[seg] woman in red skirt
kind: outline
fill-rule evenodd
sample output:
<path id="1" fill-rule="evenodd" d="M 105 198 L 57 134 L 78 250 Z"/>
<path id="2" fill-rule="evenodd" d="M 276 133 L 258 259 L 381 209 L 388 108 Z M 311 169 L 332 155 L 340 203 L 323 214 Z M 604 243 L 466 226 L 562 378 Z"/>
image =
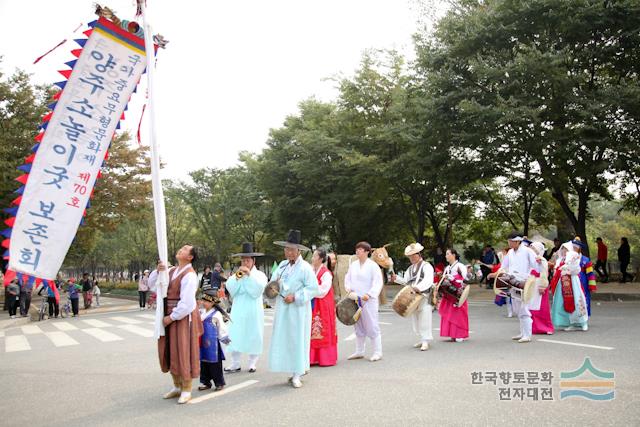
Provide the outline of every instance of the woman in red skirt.
<path id="1" fill-rule="evenodd" d="M 310 365 L 331 366 L 337 364 L 337 344 L 336 313 L 333 288 L 332 284 L 333 278 L 333 274 L 326 265 L 327 259 L 327 252 L 323 249 L 316 249 L 313 254 L 311 263 L 317 278 L 319 286 L 319 293 L 317 297 L 312 300 L 312 314 L 310 354 Z"/>

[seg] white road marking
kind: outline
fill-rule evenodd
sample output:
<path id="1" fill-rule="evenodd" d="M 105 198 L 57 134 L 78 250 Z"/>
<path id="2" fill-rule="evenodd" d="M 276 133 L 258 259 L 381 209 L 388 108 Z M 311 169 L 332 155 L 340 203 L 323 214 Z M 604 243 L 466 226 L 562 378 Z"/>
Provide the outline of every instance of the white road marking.
<path id="1" fill-rule="evenodd" d="M 392 323 L 384 322 L 379 322 L 381 321 L 377 322 L 381 325 L 392 325 Z"/>
<path id="2" fill-rule="evenodd" d="M 142 323 L 142 321 L 125 317 L 119 316 L 115 316 L 117 317 L 111 317 L 108 319 L 114 320 L 119 322 L 134 325 L 132 324 L 137 324 Z"/>
<path id="3" fill-rule="evenodd" d="M 5 350 L 8 354 L 8 352 L 14 352 L 30 350 L 31 348 L 26 337 L 23 335 L 17 335 L 15 336 L 6 336 L 5 343 Z"/>
<path id="4" fill-rule="evenodd" d="M 83 332 L 88 334 L 102 342 L 109 342 L 123 340 L 123 338 L 117 335 L 102 329 L 98 328 L 88 328 L 86 329 L 82 329 Z"/>
<path id="5" fill-rule="evenodd" d="M 155 319 L 155 315 L 151 314 L 142 314 L 135 316 L 138 317 L 146 319 L 151 319 L 151 320 Z"/>
<path id="6" fill-rule="evenodd" d="M 356 337 L 355 333 L 351 333 L 349 336 L 344 339 L 344 341 L 351 341 L 355 339 Z"/>
<path id="7" fill-rule="evenodd" d="M 23 333 L 27 335 L 38 334 L 40 334 L 44 332 L 36 325 L 26 325 L 21 327 Z"/>
<path id="8" fill-rule="evenodd" d="M 89 319 L 85 320 L 81 320 L 85 323 L 95 328 L 108 327 L 113 326 L 112 324 L 96 319 Z"/>
<path id="9" fill-rule="evenodd" d="M 154 334 L 153 330 L 146 329 L 135 325 L 129 324 L 125 325 L 119 325 L 118 328 L 119 328 L 143 337 L 152 337 Z"/>
<path id="10" fill-rule="evenodd" d="M 536 341 L 546 342 L 551 343 L 568 345 L 573 346 L 578 346 L 582 347 L 599 349 L 606 350 L 612 350 L 616 349 L 614 347 L 600 346 L 595 345 L 585 344 L 570 342 L 554 340 L 544 339 L 537 339 Z"/>
<path id="11" fill-rule="evenodd" d="M 69 323 L 65 321 L 61 322 L 54 322 L 53 325 L 58 329 L 61 331 L 68 331 L 75 330 L 79 329 L 76 326 Z"/>
<path id="12" fill-rule="evenodd" d="M 56 347 L 61 347 L 75 345 L 80 344 L 74 339 L 64 332 L 60 331 L 54 331 L 52 332 L 46 332 L 45 334 L 52 342 Z"/>
<path id="13" fill-rule="evenodd" d="M 224 395 L 241 389 L 255 384 L 259 382 L 258 380 L 248 380 L 241 383 L 232 386 L 226 387 L 222 390 L 217 392 L 209 392 L 203 395 L 192 399 L 187 403 L 192 404 L 196 404 L 206 400 L 222 396 Z"/>

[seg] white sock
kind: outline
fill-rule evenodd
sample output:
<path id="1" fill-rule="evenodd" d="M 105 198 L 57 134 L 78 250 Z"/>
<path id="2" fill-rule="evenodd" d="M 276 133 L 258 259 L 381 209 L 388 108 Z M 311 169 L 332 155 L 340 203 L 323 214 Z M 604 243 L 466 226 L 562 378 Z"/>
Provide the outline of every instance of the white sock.
<path id="1" fill-rule="evenodd" d="M 249 369 L 255 369 L 259 356 L 260 355 L 249 355 L 248 358 Z M 238 361 L 238 365 L 239 367 L 239 363 Z"/>

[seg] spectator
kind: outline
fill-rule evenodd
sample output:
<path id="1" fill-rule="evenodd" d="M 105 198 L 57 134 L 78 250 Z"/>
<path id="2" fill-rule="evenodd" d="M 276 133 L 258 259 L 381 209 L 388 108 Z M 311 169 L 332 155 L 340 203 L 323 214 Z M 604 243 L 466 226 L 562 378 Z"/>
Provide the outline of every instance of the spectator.
<path id="1" fill-rule="evenodd" d="M 94 275 L 93 280 L 93 286 L 92 290 L 94 297 L 95 295 L 96 302 L 96 306 L 99 307 L 100 307 L 100 305 L 99 301 L 101 292 L 99 286 L 98 287 L 98 282 Z"/>
<path id="2" fill-rule="evenodd" d="M 633 282 L 634 276 L 626 271 L 629 265 L 631 257 L 630 246 L 626 237 L 621 237 L 621 245 L 618 250 L 618 257 L 620 264 L 620 270 L 622 274 L 621 282 L 623 283 L 627 281 L 627 277 L 631 281 Z"/>
<path id="3" fill-rule="evenodd" d="M 212 275 L 211 267 L 207 265 L 208 266 L 205 266 L 203 274 L 200 281 L 200 289 L 203 293 L 211 289 L 212 285 L 213 273 Z"/>
<path id="4" fill-rule="evenodd" d="M 495 263 L 495 252 L 490 245 L 486 245 L 483 250 L 480 260 L 482 264 L 480 266 L 482 273 L 482 277 L 479 282 L 480 284 L 484 279 L 487 284 L 487 288 L 489 288 L 489 281 L 486 277 L 492 272 L 492 267 Z"/>
<path id="5" fill-rule="evenodd" d="M 71 278 L 68 282 L 68 287 L 67 289 L 71 303 L 72 311 L 72 317 L 75 317 L 79 315 L 79 293 L 83 287 L 75 283 L 75 279 Z"/>
<path id="6" fill-rule="evenodd" d="M 145 270 L 142 277 L 138 283 L 139 301 L 140 311 L 145 310 L 146 306 L 147 294 L 149 290 L 149 270 Z"/>
<path id="7" fill-rule="evenodd" d="M 545 257 L 549 262 L 555 263 L 557 256 L 555 258 L 554 256 L 561 246 L 561 242 L 559 238 L 555 237 L 553 241 L 555 245 L 551 248 L 549 252 Z"/>
<path id="8" fill-rule="evenodd" d="M 594 268 L 597 273 L 603 282 L 608 282 L 609 276 L 607 270 L 608 248 L 604 243 L 601 237 L 598 237 L 596 240 L 598 250 L 597 251 L 597 260 Z"/>
<path id="9" fill-rule="evenodd" d="M 220 263 L 216 263 L 214 267 L 214 271 L 212 273 L 211 288 L 217 291 L 221 290 L 219 289 L 224 289 L 224 285 L 223 282 L 226 282 L 226 278 L 222 275 L 222 267 Z"/>
<path id="10" fill-rule="evenodd" d="M 25 281 L 19 281 L 20 285 L 20 294 L 19 298 L 20 306 L 20 313 L 22 317 L 26 317 L 28 314 L 31 302 L 32 286 Z"/>
<path id="11" fill-rule="evenodd" d="M 42 287 L 38 292 L 38 296 L 42 294 L 42 292 L 46 290 L 47 294 L 47 299 L 49 318 L 55 317 L 56 319 L 59 315 L 59 305 L 56 299 L 55 293 L 52 287 L 45 283 Z"/>
<path id="12" fill-rule="evenodd" d="M 135 282 L 139 282 L 140 278 L 140 274 L 137 272 L 136 272 L 133 277 L 133 278 Z"/>
<path id="13" fill-rule="evenodd" d="M 92 283 L 89 277 L 88 273 L 84 272 L 82 280 L 81 278 L 80 284 L 82 291 L 84 304 L 84 308 L 88 310 L 91 306 L 92 298 L 91 290 L 92 292 Z"/>
<path id="14" fill-rule="evenodd" d="M 18 278 L 14 278 L 7 287 L 8 301 L 8 307 L 10 318 L 14 319 L 16 316 L 17 309 L 19 305 L 20 287 L 18 283 Z"/>

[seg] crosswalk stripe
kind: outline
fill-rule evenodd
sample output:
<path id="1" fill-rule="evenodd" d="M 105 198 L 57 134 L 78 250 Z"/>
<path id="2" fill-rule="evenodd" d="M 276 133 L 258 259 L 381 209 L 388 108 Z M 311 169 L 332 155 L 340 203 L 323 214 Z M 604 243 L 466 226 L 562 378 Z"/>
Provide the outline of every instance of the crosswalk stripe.
<path id="1" fill-rule="evenodd" d="M 144 337 L 152 337 L 154 334 L 153 330 L 145 329 L 135 325 L 129 324 L 125 324 L 127 325 L 119 325 L 118 328 L 119 328 Z"/>
<path id="2" fill-rule="evenodd" d="M 98 328 L 88 328 L 86 329 L 82 329 L 83 332 L 88 334 L 102 342 L 109 342 L 123 340 L 123 338 L 117 335 L 102 329 Z"/>
<path id="3" fill-rule="evenodd" d="M 139 315 L 136 316 L 142 318 L 147 319 L 155 319 L 155 315 L 151 314 L 141 314 Z"/>
<path id="4" fill-rule="evenodd" d="M 217 392 L 210 392 L 200 396 L 193 399 L 188 402 L 190 404 L 196 404 L 206 400 L 218 397 L 246 387 L 255 384 L 259 382 L 258 380 L 248 380 L 241 383 L 226 387 L 222 390 Z"/>
<path id="5" fill-rule="evenodd" d="M 79 343 L 69 335 L 62 331 L 54 331 L 52 332 L 45 332 L 45 334 L 52 342 L 56 347 L 61 347 L 74 345 L 78 345 Z"/>
<path id="6" fill-rule="evenodd" d="M 117 317 L 110 317 L 109 319 L 117 321 L 123 323 L 132 325 L 142 323 L 142 321 L 125 317 L 119 316 L 115 316 Z"/>
<path id="7" fill-rule="evenodd" d="M 38 334 L 40 334 L 44 332 L 36 325 L 26 325 L 21 327 L 23 333 L 27 335 Z"/>
<path id="8" fill-rule="evenodd" d="M 79 329 L 76 326 L 69 323 L 65 321 L 61 322 L 54 322 L 53 325 L 58 329 L 61 331 L 68 331 L 75 330 Z"/>
<path id="9" fill-rule="evenodd" d="M 31 348 L 26 337 L 23 335 L 18 335 L 14 336 L 5 336 L 5 350 L 8 354 L 8 352 L 14 352 L 30 350 Z"/>
<path id="10" fill-rule="evenodd" d="M 87 320 L 83 320 L 83 322 L 95 328 L 108 327 L 113 326 L 112 324 L 96 319 L 85 319 Z"/>

